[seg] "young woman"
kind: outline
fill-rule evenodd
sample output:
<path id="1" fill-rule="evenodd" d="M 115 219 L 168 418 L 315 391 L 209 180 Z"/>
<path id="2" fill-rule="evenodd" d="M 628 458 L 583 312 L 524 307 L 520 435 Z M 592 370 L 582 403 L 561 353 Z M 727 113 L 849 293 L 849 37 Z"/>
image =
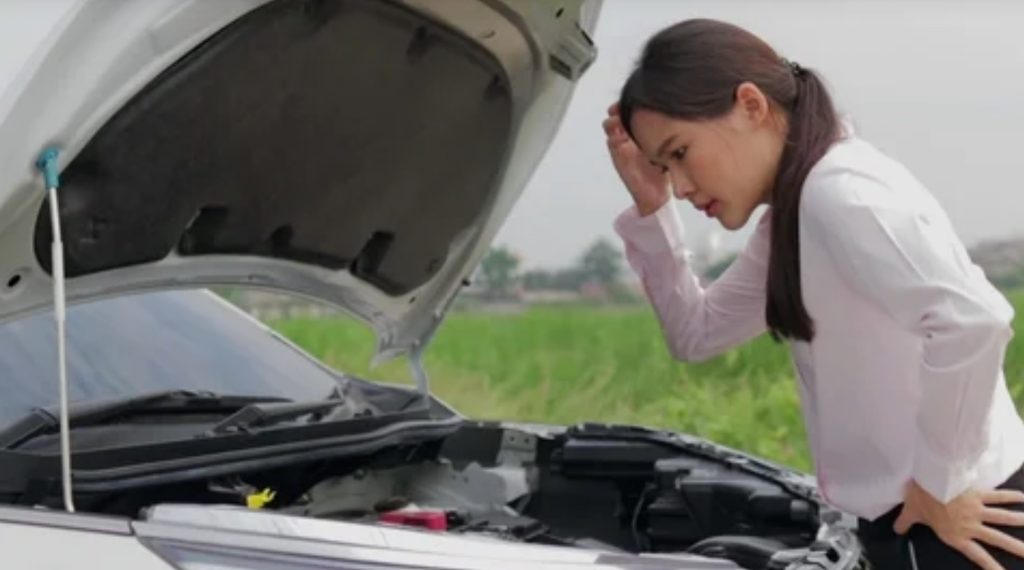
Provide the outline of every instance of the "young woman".
<path id="1" fill-rule="evenodd" d="M 674 357 L 701 361 L 767 331 L 790 345 L 821 493 L 831 504 L 861 517 L 860 534 L 877 569 L 1024 569 L 1024 425 L 1009 395 L 1001 367 L 1011 333 L 1012 308 L 971 261 L 939 204 L 905 168 L 859 138 L 840 120 L 817 74 L 783 58 L 757 37 L 730 24 L 690 19 L 654 35 L 604 123 L 611 158 L 635 204 L 615 221 L 631 265 L 641 278 Z M 704 289 L 688 267 L 681 224 L 671 199 L 674 193 L 731 230 L 743 227 L 761 203 L 769 206 L 744 251 L 722 277 Z"/>

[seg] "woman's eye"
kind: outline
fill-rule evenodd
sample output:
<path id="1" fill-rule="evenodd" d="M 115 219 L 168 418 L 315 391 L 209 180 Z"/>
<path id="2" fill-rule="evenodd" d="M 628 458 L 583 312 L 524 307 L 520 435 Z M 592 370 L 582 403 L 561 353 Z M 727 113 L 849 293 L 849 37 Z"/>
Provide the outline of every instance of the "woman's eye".
<path id="1" fill-rule="evenodd" d="M 657 163 L 653 161 L 649 161 L 651 165 L 658 169 L 661 173 L 667 173 L 668 171 L 668 167 L 664 165 Z"/>
<path id="2" fill-rule="evenodd" d="M 670 154 L 672 159 L 679 161 L 683 160 L 685 158 L 687 147 L 681 147 Z"/>

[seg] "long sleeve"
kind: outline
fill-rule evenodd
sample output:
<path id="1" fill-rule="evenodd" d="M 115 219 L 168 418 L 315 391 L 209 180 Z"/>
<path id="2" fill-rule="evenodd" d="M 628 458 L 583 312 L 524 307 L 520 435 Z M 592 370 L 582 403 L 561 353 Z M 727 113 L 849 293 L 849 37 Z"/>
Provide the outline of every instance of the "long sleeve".
<path id="1" fill-rule="evenodd" d="M 634 207 L 622 213 L 615 222 L 615 229 L 624 242 L 627 261 L 638 275 L 655 310 L 670 351 L 675 358 L 687 361 L 697 361 L 707 359 L 756 336 L 765 330 L 765 285 L 769 245 L 769 216 L 765 214 L 744 250 L 728 270 L 707 288 L 702 288 L 687 262 L 682 225 L 674 205 L 670 202 L 652 215 L 641 217 Z"/>
<path id="2" fill-rule="evenodd" d="M 987 443 L 987 424 L 1006 349 L 1012 334 L 1013 309 L 971 262 L 940 207 L 907 176 L 886 177 L 889 182 L 850 169 L 834 168 L 809 176 L 801 204 L 801 219 L 807 238 L 822 243 L 840 276 L 861 296 L 880 307 L 898 326 L 921 337 L 920 394 L 911 477 L 938 500 L 947 502 L 965 491 L 976 477 L 975 466 Z"/>

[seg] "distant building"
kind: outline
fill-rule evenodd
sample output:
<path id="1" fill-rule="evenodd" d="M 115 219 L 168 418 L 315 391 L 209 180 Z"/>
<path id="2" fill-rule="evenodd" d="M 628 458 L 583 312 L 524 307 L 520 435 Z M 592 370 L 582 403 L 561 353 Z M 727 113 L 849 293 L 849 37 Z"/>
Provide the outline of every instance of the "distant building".
<path id="1" fill-rule="evenodd" d="M 302 297 L 277 292 L 246 289 L 241 288 L 218 292 L 232 303 L 262 321 L 278 320 L 299 317 L 324 317 L 339 315 L 339 311 L 323 303 L 308 300 Z"/>
<path id="2" fill-rule="evenodd" d="M 988 278 L 996 285 L 1002 287 L 1015 287 L 1024 286 L 1024 238 L 1007 240 L 982 242 L 970 249 L 969 253 L 973 261 L 982 268 Z"/>

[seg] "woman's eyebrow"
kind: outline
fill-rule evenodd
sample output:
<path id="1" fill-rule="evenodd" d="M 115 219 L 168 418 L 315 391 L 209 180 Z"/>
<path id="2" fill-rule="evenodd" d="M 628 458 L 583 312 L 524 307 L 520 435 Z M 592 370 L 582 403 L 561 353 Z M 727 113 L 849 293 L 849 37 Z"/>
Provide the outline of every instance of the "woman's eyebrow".
<path id="1" fill-rule="evenodd" d="M 665 139 L 659 147 L 655 156 L 657 158 L 663 156 L 666 151 L 667 151 L 677 138 L 675 134 L 671 134 L 666 140 Z"/>

